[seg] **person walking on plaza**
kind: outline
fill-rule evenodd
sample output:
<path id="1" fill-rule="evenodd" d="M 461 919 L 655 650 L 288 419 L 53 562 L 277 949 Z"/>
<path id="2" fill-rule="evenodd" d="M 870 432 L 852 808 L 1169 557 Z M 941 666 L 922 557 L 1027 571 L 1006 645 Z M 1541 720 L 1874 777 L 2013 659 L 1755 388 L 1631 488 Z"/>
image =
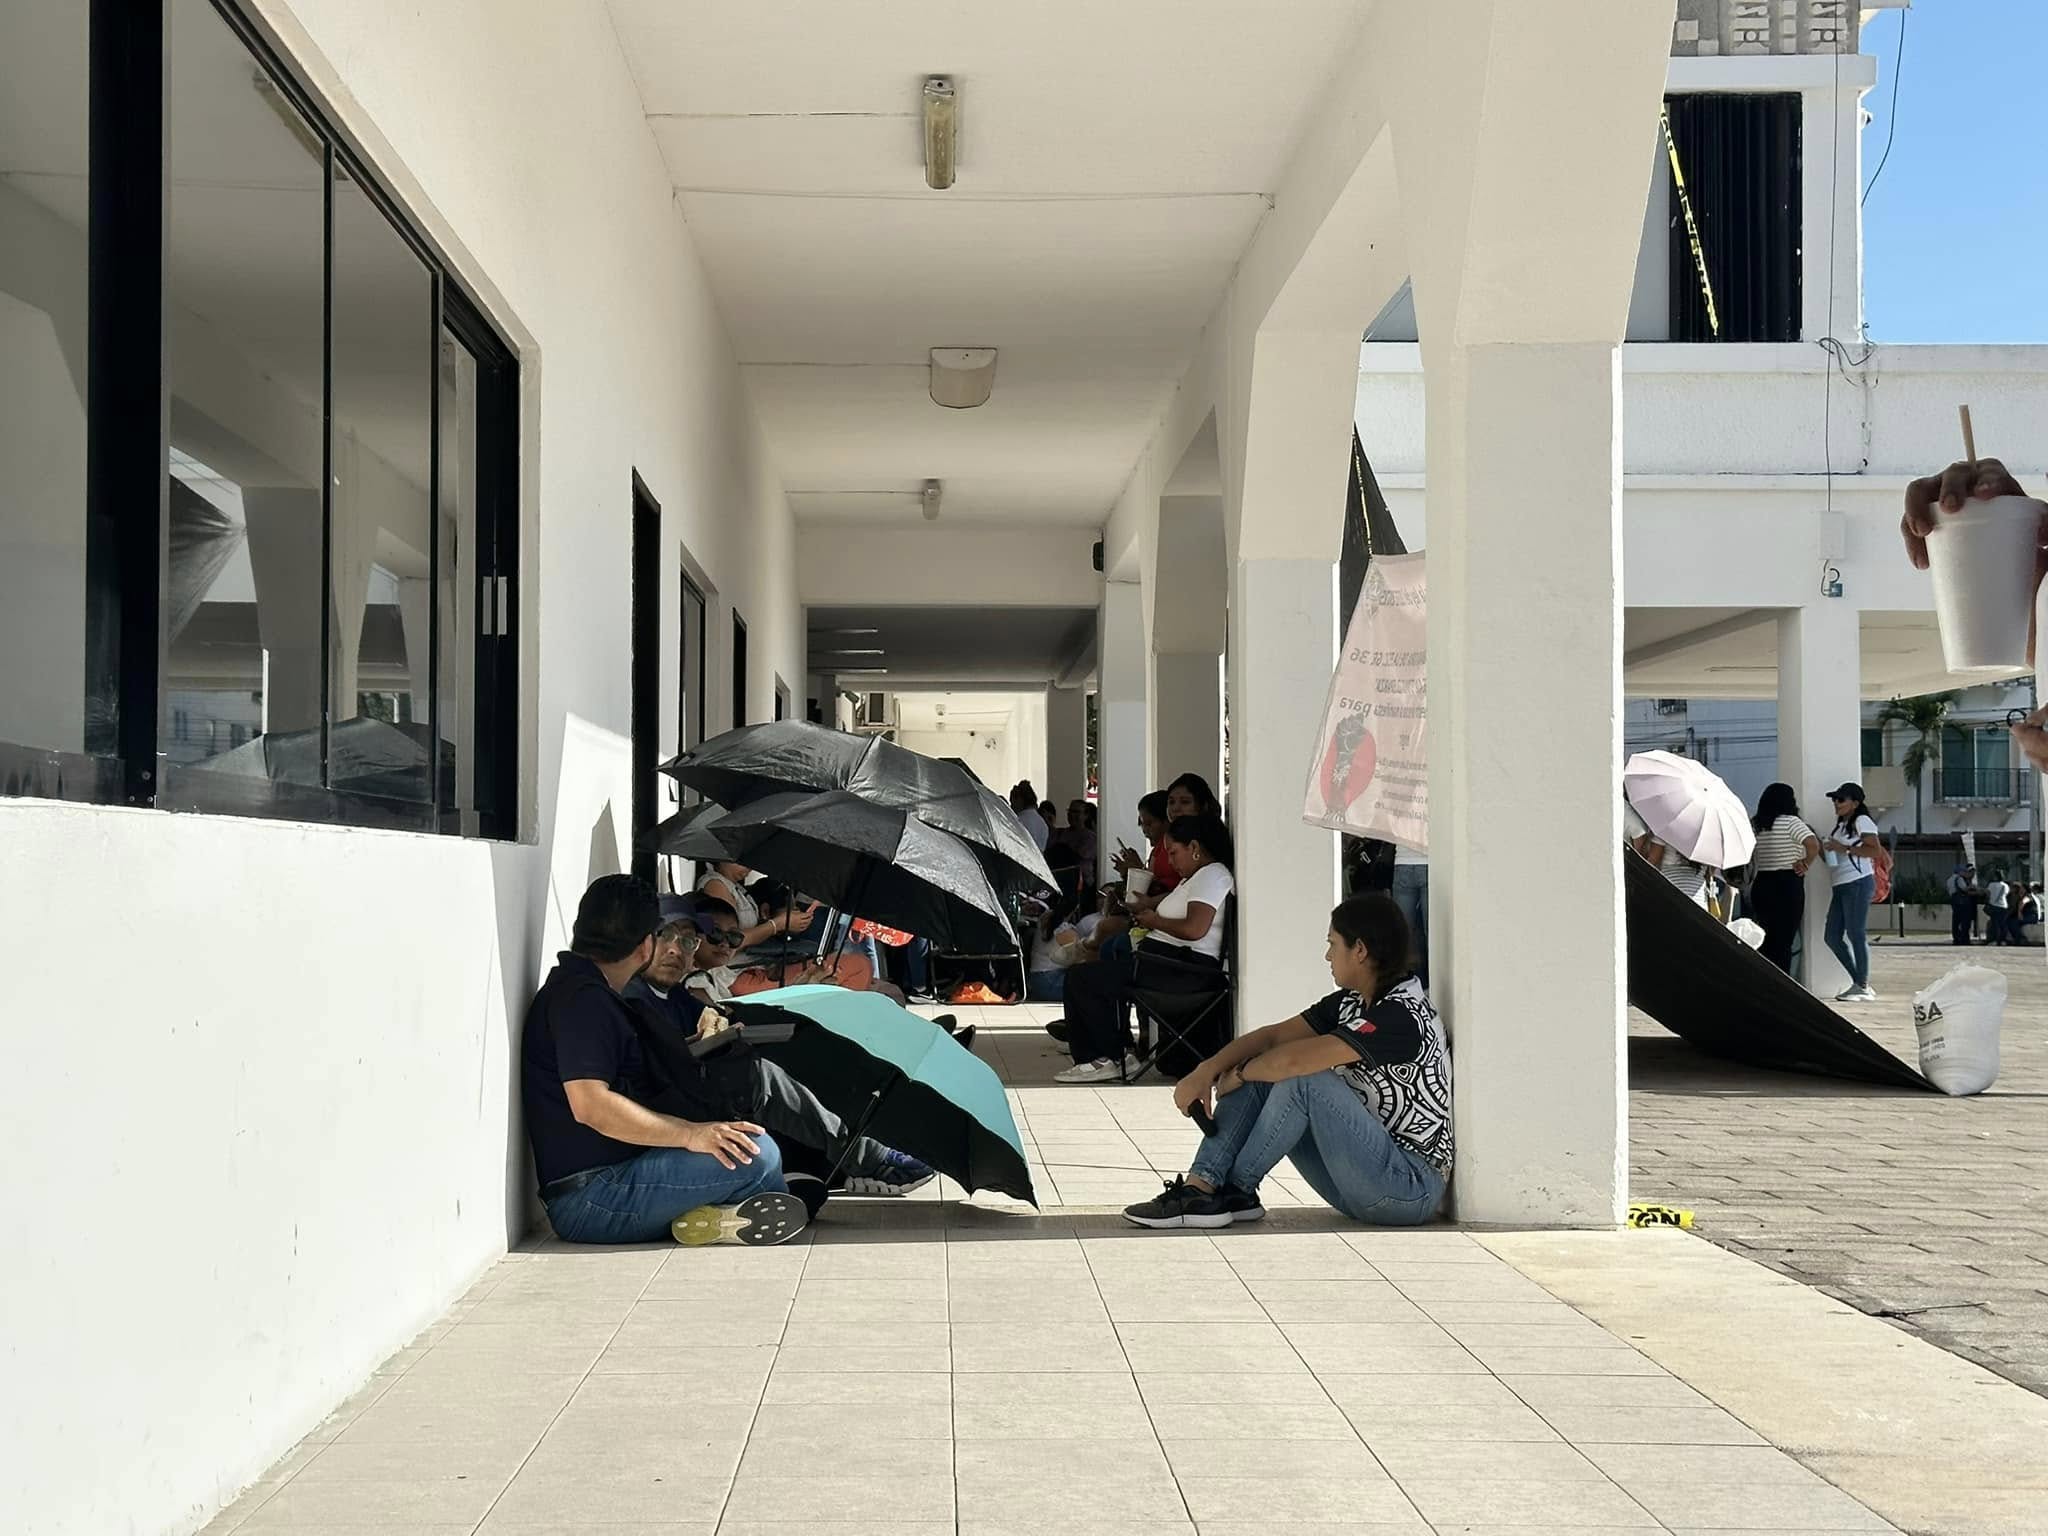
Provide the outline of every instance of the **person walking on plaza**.
<path id="1" fill-rule="evenodd" d="M 2012 889 L 2000 870 L 1994 869 L 1985 890 L 1987 943 L 2000 946 L 2009 945 L 2015 941 L 2012 929 Z"/>
<path id="2" fill-rule="evenodd" d="M 1952 946 L 1969 947 L 1974 941 L 1979 893 L 1976 887 L 1974 866 L 1960 864 L 1949 878 L 1946 885 L 1952 920 Z"/>
<path id="3" fill-rule="evenodd" d="M 1801 817 L 1792 786 L 1774 782 L 1763 791 L 1752 824 L 1758 840 L 1751 864 L 1749 901 L 1756 921 L 1763 927 L 1765 936 L 1759 952 L 1788 976 L 1792 969 L 1792 947 L 1803 923 L 1806 904 L 1805 876 L 1822 859 L 1818 837 Z"/>
<path id="4" fill-rule="evenodd" d="M 1398 907 L 1387 895 L 1349 898 L 1331 913 L 1326 955 L 1338 990 L 1293 1018 L 1244 1035 L 1201 1064 L 1175 1087 L 1175 1105 L 1186 1115 L 1199 1107 L 1214 1120 L 1188 1173 L 1169 1182 L 1160 1196 L 1125 1209 L 1126 1220 L 1147 1228 L 1218 1228 L 1263 1217 L 1259 1185 L 1284 1158 L 1327 1203 L 1353 1220 L 1380 1225 L 1415 1225 L 1433 1218 L 1441 1204 L 1453 1161 L 1451 1062 L 1440 1017 L 1408 969 L 1410 937 Z"/>
<path id="5" fill-rule="evenodd" d="M 1868 913 L 1874 897 L 1876 862 L 1882 851 L 1876 822 L 1869 814 L 1862 786 L 1849 781 L 1830 793 L 1836 815 L 1835 827 L 1821 845 L 1831 872 L 1831 901 L 1826 931 L 1826 944 L 1847 973 L 1851 984 L 1835 998 L 1839 1002 L 1865 1002 L 1878 1000 L 1869 983 Z"/>
<path id="6" fill-rule="evenodd" d="M 557 1236 L 574 1243 L 638 1243 L 670 1236 L 689 1246 L 712 1242 L 778 1244 L 802 1230 L 809 1219 L 803 1202 L 788 1192 L 778 1146 L 758 1124 L 742 1120 L 691 1121 L 646 1106 L 654 1085 L 624 990 L 650 963 L 661 921 L 656 893 L 644 882 L 623 874 L 594 881 L 579 904 L 569 950 L 562 953 L 529 1009 L 522 1044 L 522 1093 L 541 1200 Z"/>

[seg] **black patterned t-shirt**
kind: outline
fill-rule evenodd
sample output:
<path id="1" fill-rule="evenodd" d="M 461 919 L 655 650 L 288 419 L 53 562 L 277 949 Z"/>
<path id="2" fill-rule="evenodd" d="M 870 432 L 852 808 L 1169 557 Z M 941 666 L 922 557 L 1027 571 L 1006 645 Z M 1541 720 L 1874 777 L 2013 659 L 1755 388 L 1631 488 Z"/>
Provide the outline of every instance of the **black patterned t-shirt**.
<path id="1" fill-rule="evenodd" d="M 1317 1033 L 1341 1038 L 1358 1054 L 1359 1061 L 1334 1068 L 1396 1140 L 1449 1177 L 1453 1160 L 1451 1062 L 1441 1020 L 1420 984 L 1412 977 L 1402 981 L 1369 1006 L 1357 993 L 1340 989 L 1314 1005 L 1301 1015 Z"/>

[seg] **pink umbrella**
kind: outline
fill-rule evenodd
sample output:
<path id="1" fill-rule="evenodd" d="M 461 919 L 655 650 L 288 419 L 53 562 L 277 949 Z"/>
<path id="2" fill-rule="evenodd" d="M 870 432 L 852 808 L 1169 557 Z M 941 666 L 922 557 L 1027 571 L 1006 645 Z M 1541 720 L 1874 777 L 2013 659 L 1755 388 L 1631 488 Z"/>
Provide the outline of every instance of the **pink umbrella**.
<path id="1" fill-rule="evenodd" d="M 1728 869 L 1747 864 L 1754 853 L 1755 837 L 1746 807 L 1717 775 L 1693 760 L 1663 751 L 1650 751 L 1631 756 L 1624 769 L 1626 797 L 1656 839 L 1693 862 L 1714 869 Z"/>

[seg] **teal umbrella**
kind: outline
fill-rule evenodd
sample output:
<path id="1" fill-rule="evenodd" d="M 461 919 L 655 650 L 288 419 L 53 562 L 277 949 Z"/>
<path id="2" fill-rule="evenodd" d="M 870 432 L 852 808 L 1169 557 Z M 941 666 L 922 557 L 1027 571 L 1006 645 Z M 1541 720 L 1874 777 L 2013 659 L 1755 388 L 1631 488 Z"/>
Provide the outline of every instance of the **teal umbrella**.
<path id="1" fill-rule="evenodd" d="M 918 1158 L 970 1190 L 990 1189 L 1036 1205 L 1028 1163 L 1003 1084 L 991 1067 L 934 1025 L 883 996 L 831 986 L 803 986 L 756 994 L 718 1007 L 741 1025 L 787 1021 L 795 1025 L 788 1040 L 753 1047 L 802 1083 L 854 1130 Z"/>

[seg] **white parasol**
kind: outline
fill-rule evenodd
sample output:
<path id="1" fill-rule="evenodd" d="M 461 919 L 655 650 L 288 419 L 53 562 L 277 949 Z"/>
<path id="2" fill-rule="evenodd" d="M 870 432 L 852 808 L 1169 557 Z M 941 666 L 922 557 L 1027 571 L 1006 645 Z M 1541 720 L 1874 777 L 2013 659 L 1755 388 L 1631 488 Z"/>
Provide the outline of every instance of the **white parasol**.
<path id="1" fill-rule="evenodd" d="M 1745 806 L 1719 777 L 1697 762 L 1662 750 L 1634 754 L 1625 765 L 1624 780 L 1628 800 L 1656 838 L 1696 864 L 1723 870 L 1747 864 L 1755 851 L 1755 836 Z"/>

